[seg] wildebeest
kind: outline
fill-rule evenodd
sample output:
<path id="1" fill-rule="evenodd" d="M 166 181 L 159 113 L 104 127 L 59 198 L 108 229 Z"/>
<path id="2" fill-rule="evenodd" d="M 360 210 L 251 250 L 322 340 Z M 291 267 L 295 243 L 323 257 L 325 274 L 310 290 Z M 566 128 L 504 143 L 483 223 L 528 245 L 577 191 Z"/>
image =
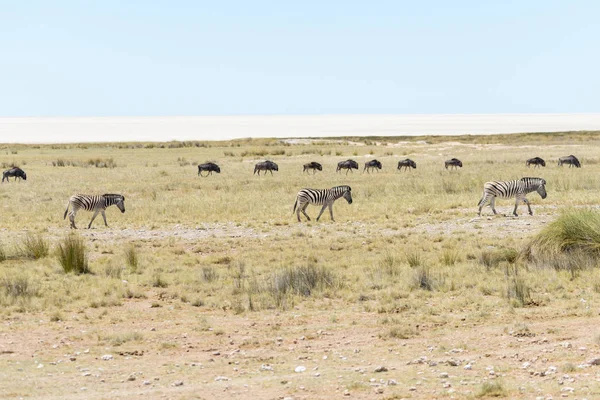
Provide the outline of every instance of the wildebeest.
<path id="1" fill-rule="evenodd" d="M 208 163 L 200 164 L 198 166 L 198 175 L 205 177 L 203 174 L 202 176 L 202 171 L 208 171 L 206 176 L 211 175 L 212 173 L 213 172 L 220 173 L 220 168 L 216 163 L 210 162 L 206 162 Z"/>
<path id="2" fill-rule="evenodd" d="M 267 161 L 260 162 L 256 164 L 254 169 L 254 173 L 258 173 L 259 177 L 260 175 L 260 171 L 265 171 L 265 175 L 266 171 L 270 171 L 273 176 L 273 170 L 278 171 L 278 166 L 276 163 L 269 160 L 265 160 Z"/>
<path id="3" fill-rule="evenodd" d="M 351 159 L 347 159 L 349 160 L 339 162 L 336 169 L 336 172 L 338 172 L 342 169 L 346 169 L 347 170 L 346 174 L 352 169 L 357 169 L 358 171 L 358 163 Z"/>
<path id="4" fill-rule="evenodd" d="M 304 164 L 303 167 L 303 172 L 307 172 L 308 174 L 308 170 L 312 169 L 314 175 L 316 172 L 316 170 L 322 171 L 322 166 L 320 163 L 316 162 L 309 162 L 311 163 Z"/>
<path id="5" fill-rule="evenodd" d="M 445 168 L 448 169 L 449 165 L 451 170 L 453 166 L 456 170 L 457 167 L 461 167 L 461 169 L 463 165 L 461 161 L 456 158 L 452 158 L 452 159 L 445 161 Z"/>
<path id="6" fill-rule="evenodd" d="M 534 168 L 540 166 L 545 167 L 546 165 L 545 161 L 542 158 L 538 157 L 533 157 L 535 158 L 528 159 L 526 162 L 526 166 L 529 167 L 530 165 L 534 165 Z"/>
<path id="7" fill-rule="evenodd" d="M 562 166 L 564 164 L 569 164 L 569 167 L 575 166 L 575 167 L 580 169 L 581 165 L 578 159 L 573 155 L 568 155 L 570 156 L 560 157 L 558 162 L 558 166 Z"/>
<path id="8" fill-rule="evenodd" d="M 373 168 L 378 172 L 378 170 L 382 169 L 382 165 L 381 162 L 375 159 L 367 162 L 366 161 L 363 171 L 364 174 L 365 170 L 369 173 L 369 170 Z"/>
<path id="9" fill-rule="evenodd" d="M 14 167 L 10 169 L 3 172 L 3 176 L 2 181 L 3 183 L 6 178 L 7 183 L 9 181 L 9 177 L 15 177 L 16 182 L 17 178 L 25 180 L 27 179 L 26 174 L 23 170 L 18 167 Z"/>
<path id="10" fill-rule="evenodd" d="M 402 170 L 402 168 L 406 168 L 408 170 L 411 168 L 416 169 L 416 164 L 413 160 L 406 158 L 408 159 L 401 160 L 398 162 L 398 166 L 397 168 L 398 170 Z"/>

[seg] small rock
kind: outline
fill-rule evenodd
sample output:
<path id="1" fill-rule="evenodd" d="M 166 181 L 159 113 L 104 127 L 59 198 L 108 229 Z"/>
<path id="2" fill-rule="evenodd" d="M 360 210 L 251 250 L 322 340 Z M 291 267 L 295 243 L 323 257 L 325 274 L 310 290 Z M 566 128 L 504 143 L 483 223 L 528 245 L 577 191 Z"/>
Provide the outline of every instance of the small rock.
<path id="1" fill-rule="evenodd" d="M 389 379 L 391 380 L 388 380 L 387 384 L 391 386 L 395 386 L 397 385 L 397 381 L 393 379 Z"/>
<path id="2" fill-rule="evenodd" d="M 294 371 L 297 373 L 301 373 L 306 371 L 306 367 L 304 366 L 297 366 Z"/>
<path id="3" fill-rule="evenodd" d="M 105 355 L 104 354 L 101 358 L 101 359 L 106 361 L 114 359 L 113 358 L 113 356 L 109 354 Z"/>
<path id="4" fill-rule="evenodd" d="M 413 386 L 409 388 L 409 391 L 415 391 L 418 389 L 414 386 Z"/>
<path id="5" fill-rule="evenodd" d="M 179 386 L 183 386 L 184 382 L 182 381 L 177 381 L 173 382 L 171 386 L 177 387 Z"/>
<path id="6" fill-rule="evenodd" d="M 449 376 L 450 375 L 446 372 L 443 372 L 439 374 L 439 377 L 442 378 L 448 378 Z"/>
<path id="7" fill-rule="evenodd" d="M 85 377 L 87 376 L 91 376 L 91 373 L 90 372 L 86 372 L 81 375 Z"/>
<path id="8" fill-rule="evenodd" d="M 261 365 L 260 369 L 264 371 L 272 371 L 273 369 L 273 367 L 272 366 L 267 364 L 262 364 L 264 365 Z"/>
<path id="9" fill-rule="evenodd" d="M 136 378 L 135 374 L 131 374 L 128 378 L 127 380 L 130 381 L 135 381 L 136 379 Z"/>
<path id="10" fill-rule="evenodd" d="M 469 364 L 467 364 L 462 368 L 465 370 L 472 370 L 472 366 L 469 362 Z"/>
<path id="11" fill-rule="evenodd" d="M 375 389 L 375 393 L 380 394 L 382 394 L 384 392 L 384 388 L 382 387 L 378 387 Z"/>
<path id="12" fill-rule="evenodd" d="M 230 378 L 223 376 L 218 376 L 213 380 L 218 381 L 229 381 L 230 379 Z"/>
<path id="13" fill-rule="evenodd" d="M 143 385 L 149 385 L 152 383 L 150 381 L 146 380 L 144 380 L 143 383 Z"/>
<path id="14" fill-rule="evenodd" d="M 593 365 L 600 365 L 600 358 L 595 358 L 591 360 L 588 363 L 588 364 Z"/>
<path id="15" fill-rule="evenodd" d="M 384 366 L 379 366 L 374 369 L 375 374 L 376 373 L 383 372 L 387 372 L 388 370 L 388 368 Z"/>
<path id="16" fill-rule="evenodd" d="M 350 392 L 347 388 L 345 391 L 344 389 L 343 395 L 346 396 L 350 396 Z"/>

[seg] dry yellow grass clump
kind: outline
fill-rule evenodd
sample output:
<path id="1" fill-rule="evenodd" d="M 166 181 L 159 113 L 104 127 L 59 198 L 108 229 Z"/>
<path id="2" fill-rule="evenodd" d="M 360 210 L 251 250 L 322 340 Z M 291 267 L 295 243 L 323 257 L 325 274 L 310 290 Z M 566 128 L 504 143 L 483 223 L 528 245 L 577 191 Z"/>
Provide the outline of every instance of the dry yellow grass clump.
<path id="1" fill-rule="evenodd" d="M 594 257 L 546 246 L 560 256 L 542 257 L 544 237 L 561 234 L 552 223 L 568 210 L 596 215 L 600 197 L 600 134 L 578 133 L 439 138 L 358 138 L 293 142 L 271 140 L 23 146 L 3 145 L 2 163 L 18 165 L 27 172 L 27 181 L 0 184 L 0 316 L 0 397 L 100 398 L 136 396 L 192 398 L 202 391 L 202 398 L 227 397 L 361 398 L 490 397 L 561 396 L 564 386 L 589 399 L 600 393 L 596 380 L 583 377 L 599 373 L 589 363 L 600 348 L 596 302 L 600 301 L 600 277 Z M 518 179 L 527 175 L 546 179 L 547 200 L 530 193 L 534 216 L 521 209 L 519 218 L 493 216 L 488 206 L 478 219 L 476 206 L 486 181 Z M 122 215 L 115 206 L 107 209 L 108 229 L 97 219 L 92 229 L 72 232 L 63 216 L 70 195 L 116 193 L 125 195 L 126 212 Z M 352 186 L 353 203 L 335 202 L 335 224 L 325 212 L 320 221 L 297 223 L 291 209 L 300 188 L 327 188 L 339 185 Z M 280 166 L 273 174 L 253 175 L 255 163 L 270 158 Z M 579 169 L 556 166 L 559 156 L 576 154 L 583 166 Z M 217 162 L 222 172 L 199 178 L 197 163 Z M 335 173 L 337 162 L 351 158 L 359 162 L 359 171 Z M 362 173 L 365 162 L 377 158 L 384 167 L 378 172 Z M 396 164 L 405 157 L 416 161 L 417 169 L 399 172 Z M 538 155 L 546 160 L 546 168 L 527 168 L 524 161 Z M 510 216 L 515 200 L 497 200 L 496 209 Z M 463 168 L 447 171 L 443 161 L 455 157 L 463 161 Z M 323 171 L 303 173 L 303 165 L 313 160 L 323 165 Z M 77 226 L 86 227 L 92 214 L 81 211 L 77 214 Z M 308 214 L 315 218 L 320 207 L 309 205 Z M 36 385 L 22 385 L 23 379 L 35 381 Z"/>

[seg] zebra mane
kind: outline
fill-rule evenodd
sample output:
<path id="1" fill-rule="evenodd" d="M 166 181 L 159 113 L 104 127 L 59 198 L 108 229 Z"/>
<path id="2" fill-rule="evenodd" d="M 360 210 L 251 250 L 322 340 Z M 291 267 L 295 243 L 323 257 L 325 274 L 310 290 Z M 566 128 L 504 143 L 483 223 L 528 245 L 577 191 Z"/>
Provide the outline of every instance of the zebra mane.
<path id="1" fill-rule="evenodd" d="M 347 185 L 339 185 L 341 186 L 336 186 L 331 189 L 335 189 L 339 188 L 342 189 L 342 188 L 344 189 L 348 189 L 346 190 L 351 191 L 351 187 Z"/>
<path id="2" fill-rule="evenodd" d="M 522 182 L 530 184 L 544 185 L 547 183 L 546 182 L 543 178 L 533 177 L 524 177 L 519 180 Z"/>
<path id="3" fill-rule="evenodd" d="M 122 198 L 123 200 L 125 199 L 123 195 L 119 194 L 103 194 L 103 197 L 108 198 Z"/>

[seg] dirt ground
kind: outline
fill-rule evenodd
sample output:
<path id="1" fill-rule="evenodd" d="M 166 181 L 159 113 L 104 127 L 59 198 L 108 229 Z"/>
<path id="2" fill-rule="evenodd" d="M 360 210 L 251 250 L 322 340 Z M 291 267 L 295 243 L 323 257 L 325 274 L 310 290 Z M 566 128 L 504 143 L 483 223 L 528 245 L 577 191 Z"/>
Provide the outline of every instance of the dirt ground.
<path id="1" fill-rule="evenodd" d="M 600 321 L 597 305 L 589 304 L 591 311 L 588 317 L 574 316 L 544 307 L 514 309 L 513 313 L 499 313 L 491 324 L 455 308 L 438 323 L 415 323 L 413 319 L 406 319 L 407 328 L 416 333 L 406 338 L 382 338 L 381 314 L 366 311 L 358 304 L 349 306 L 330 299 L 304 302 L 289 311 L 267 310 L 236 315 L 229 310 L 212 310 L 182 306 L 180 300 L 160 299 L 161 307 L 153 306 L 160 294 L 156 291 L 143 300 L 125 299 L 122 306 L 112 307 L 108 313 L 101 308 L 89 308 L 70 313 L 62 320 L 53 322 L 47 314 L 15 314 L 3 320 L 0 329 L 0 398 L 107 399 L 145 398 L 150 399 L 332 399 L 468 398 L 477 396 L 485 382 L 501 383 L 507 398 L 600 398 L 600 350 L 597 327 Z M 302 224 L 273 227 L 267 232 L 233 224 L 205 224 L 194 228 L 175 227 L 156 230 L 107 229 L 81 230 L 81 235 L 101 241 L 120 241 L 126 238 L 151 241 L 174 237 L 185 243 L 240 237 L 262 237 L 266 241 L 274 237 L 321 228 Z M 549 222 L 551 207 L 536 206 L 536 217 L 476 217 L 474 212 L 451 221 L 434 224 L 421 220 L 407 231 L 447 235 L 457 231 L 474 231 L 483 222 L 490 235 L 522 237 Z M 141 336 L 116 347 L 98 339 L 103 335 L 133 334 Z M 357 228 L 357 240 L 365 239 L 376 226 L 363 223 L 348 223 Z M 427 305 L 433 310 L 437 305 L 432 301 Z M 382 234 L 398 234 L 391 230 Z"/>

